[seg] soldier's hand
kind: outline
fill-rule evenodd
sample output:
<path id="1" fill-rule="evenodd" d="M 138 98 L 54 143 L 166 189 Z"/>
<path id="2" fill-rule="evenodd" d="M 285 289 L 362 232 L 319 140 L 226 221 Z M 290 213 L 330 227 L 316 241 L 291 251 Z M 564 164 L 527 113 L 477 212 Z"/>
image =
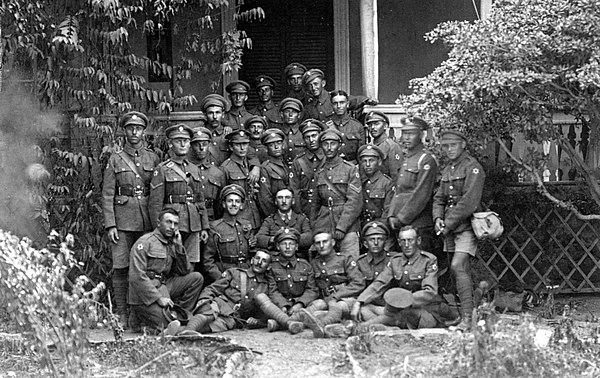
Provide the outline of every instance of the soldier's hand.
<path id="1" fill-rule="evenodd" d="M 397 217 L 388 217 L 388 223 L 390 227 L 393 231 L 398 231 L 401 227 L 401 223 Z"/>
<path id="2" fill-rule="evenodd" d="M 228 126 L 224 126 L 223 130 L 224 134 L 225 135 L 226 135 L 232 132 L 232 127 Z"/>
<path id="3" fill-rule="evenodd" d="M 353 306 L 350 313 L 351 319 L 358 322 L 362 321 L 361 313 L 360 312 L 361 306 L 361 302 L 356 301 Z"/>
<path id="4" fill-rule="evenodd" d="M 181 234 L 178 229 L 174 234 L 173 239 L 174 244 L 179 245 L 177 246 L 182 246 L 182 239 Z"/>
<path id="5" fill-rule="evenodd" d="M 208 241 L 209 235 L 207 231 L 206 230 L 202 230 L 200 233 L 200 240 L 204 243 L 206 243 Z"/>
<path id="6" fill-rule="evenodd" d="M 251 187 L 252 187 L 258 183 L 260 176 L 260 167 L 256 166 L 255 165 L 249 173 L 248 178 L 248 180 Z"/>
<path id="7" fill-rule="evenodd" d="M 345 233 L 342 231 L 336 229 L 333 234 L 333 236 L 336 241 L 340 241 L 345 237 Z"/>
<path id="8" fill-rule="evenodd" d="M 364 104 L 372 106 L 375 106 L 379 104 L 378 99 L 372 97 L 368 97 L 364 102 Z"/>
<path id="9" fill-rule="evenodd" d="M 443 231 L 445 228 L 445 224 L 442 218 L 436 218 L 435 223 L 435 227 L 436 235 L 439 235 L 444 232 Z"/>
<path id="10" fill-rule="evenodd" d="M 256 246 L 257 244 L 257 239 L 255 235 L 251 235 L 248 239 L 248 245 L 252 248 Z"/>
<path id="11" fill-rule="evenodd" d="M 290 308 L 289 313 L 290 316 L 293 315 L 298 312 L 304 307 L 302 304 L 303 303 L 296 303 Z"/>
<path id="12" fill-rule="evenodd" d="M 116 227 L 112 227 L 108 229 L 108 233 L 107 233 L 109 241 L 115 244 L 117 244 L 119 239 L 118 232 Z"/>
<path id="13" fill-rule="evenodd" d="M 162 297 L 157 300 L 157 304 L 161 307 L 170 307 L 174 306 L 174 302 L 169 298 L 165 297 Z"/>

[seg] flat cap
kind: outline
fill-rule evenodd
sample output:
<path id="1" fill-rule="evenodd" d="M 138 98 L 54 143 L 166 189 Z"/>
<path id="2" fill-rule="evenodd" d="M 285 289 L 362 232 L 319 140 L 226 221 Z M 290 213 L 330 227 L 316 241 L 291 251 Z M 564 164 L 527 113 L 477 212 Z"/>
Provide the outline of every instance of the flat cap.
<path id="1" fill-rule="evenodd" d="M 269 76 L 265 75 L 260 75 L 255 78 L 255 87 L 258 88 L 265 86 L 269 86 L 274 87 L 276 86 L 276 83 L 274 79 Z"/>
<path id="2" fill-rule="evenodd" d="M 313 119 L 314 118 L 310 118 L 303 121 L 300 126 L 300 130 L 302 134 L 313 131 L 316 131 L 320 133 L 325 130 L 327 129 L 327 128 L 326 124 L 319 120 Z"/>
<path id="3" fill-rule="evenodd" d="M 300 234 L 299 231 L 294 228 L 281 228 L 274 236 L 274 243 L 278 243 L 284 240 L 289 239 L 299 242 L 300 238 Z"/>
<path id="4" fill-rule="evenodd" d="M 402 288 L 394 288 L 386 291 L 383 297 L 386 304 L 385 307 L 387 311 L 394 312 L 398 312 L 403 309 L 410 307 L 414 302 L 412 294 L 410 291 Z"/>
<path id="5" fill-rule="evenodd" d="M 400 129 L 403 131 L 408 130 L 418 130 L 423 131 L 428 129 L 428 125 L 426 121 L 421 118 L 417 117 L 406 117 L 401 119 L 401 125 Z"/>
<path id="6" fill-rule="evenodd" d="M 343 136 L 341 132 L 336 129 L 330 128 L 320 133 L 318 138 L 318 142 L 321 143 L 326 140 L 335 140 L 339 142 L 341 142 L 343 138 Z"/>
<path id="7" fill-rule="evenodd" d="M 249 142 L 250 140 L 249 136 L 247 131 L 243 130 L 236 130 L 226 135 L 225 138 L 229 143 L 240 143 Z"/>
<path id="8" fill-rule="evenodd" d="M 267 144 L 272 143 L 278 141 L 283 141 L 285 138 L 285 134 L 280 130 L 276 128 L 270 128 L 266 130 L 262 133 L 261 139 L 261 143 L 266 146 Z"/>
<path id="9" fill-rule="evenodd" d="M 193 142 L 202 141 L 210 141 L 212 136 L 212 134 L 210 130 L 204 127 L 197 127 L 193 128 L 193 135 L 191 140 L 192 144 Z"/>
<path id="10" fill-rule="evenodd" d="M 250 125 L 254 124 L 255 123 L 260 123 L 264 126 L 262 127 L 265 128 L 267 127 L 267 121 L 265 117 L 257 115 L 254 115 L 248 119 L 245 124 L 245 128 L 248 129 Z"/>
<path id="11" fill-rule="evenodd" d="M 367 145 L 362 145 L 358 150 L 358 157 L 360 158 L 366 156 L 373 156 L 378 158 L 382 160 L 385 158 L 383 151 L 378 147 L 374 145 L 370 144 L 365 144 Z"/>
<path id="12" fill-rule="evenodd" d="M 385 223 L 375 220 L 377 221 L 371 221 L 367 223 L 366 223 L 362 229 L 361 236 L 365 237 L 373 235 L 384 235 L 389 236 L 390 232 L 389 229 Z"/>
<path id="13" fill-rule="evenodd" d="M 440 133 L 440 141 L 458 141 L 462 140 L 467 141 L 465 134 L 460 131 L 456 129 L 445 129 L 447 130 L 442 130 Z"/>
<path id="14" fill-rule="evenodd" d="M 308 69 L 303 75 L 302 79 L 304 86 L 312 81 L 317 77 L 324 78 L 324 74 L 322 70 L 318 69 Z"/>
<path id="15" fill-rule="evenodd" d="M 221 201 L 225 200 L 227 196 L 231 194 L 235 194 L 241 197 L 243 202 L 245 199 L 245 190 L 239 185 L 235 184 L 231 184 L 224 187 L 223 188 L 220 195 Z"/>
<path id="16" fill-rule="evenodd" d="M 224 109 L 226 108 L 227 104 L 227 103 L 226 99 L 222 96 L 218 94 L 210 94 L 206 96 L 205 96 L 201 102 L 200 105 L 203 111 L 206 111 L 207 108 L 211 106 L 218 106 Z"/>
<path id="17" fill-rule="evenodd" d="M 303 110 L 303 105 L 301 101 L 297 99 L 289 97 L 287 97 L 282 100 L 279 107 L 281 111 L 290 108 L 300 112 Z"/>
<path id="18" fill-rule="evenodd" d="M 382 112 L 378 111 L 370 111 L 365 118 L 365 123 L 368 124 L 372 122 L 374 122 L 382 120 L 388 124 L 389 125 L 389 117 Z"/>
<path id="19" fill-rule="evenodd" d="M 306 72 L 307 68 L 303 65 L 299 63 L 294 62 L 285 67 L 284 72 L 287 78 L 288 77 L 294 75 L 302 75 Z"/>
<path id="20" fill-rule="evenodd" d="M 140 112 L 134 111 L 130 111 L 122 116 L 118 125 L 123 128 L 128 125 L 133 124 L 131 125 L 136 125 L 143 126 L 145 129 L 148 125 L 149 121 L 148 117 L 144 114 Z"/>
<path id="21" fill-rule="evenodd" d="M 236 81 L 234 81 L 230 83 L 226 86 L 226 91 L 229 93 L 246 93 L 250 90 L 250 86 L 247 82 L 240 80 Z"/>
<path id="22" fill-rule="evenodd" d="M 171 139 L 180 138 L 191 139 L 193 135 L 193 129 L 186 124 L 180 123 L 179 124 L 171 125 L 165 129 L 165 134 L 167 138 Z"/>

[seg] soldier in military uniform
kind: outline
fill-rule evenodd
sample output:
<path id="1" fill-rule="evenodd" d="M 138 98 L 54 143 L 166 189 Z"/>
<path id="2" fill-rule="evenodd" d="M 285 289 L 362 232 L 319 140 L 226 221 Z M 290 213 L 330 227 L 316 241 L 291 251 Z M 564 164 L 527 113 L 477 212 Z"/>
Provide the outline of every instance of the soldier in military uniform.
<path id="1" fill-rule="evenodd" d="M 207 127 L 211 132 L 211 145 L 209 149 L 210 155 L 210 161 L 217 166 L 219 166 L 229 157 L 230 153 L 225 137 L 227 133 L 223 124 L 223 116 L 227 103 L 224 97 L 217 94 L 209 94 L 201 101 L 200 105 L 207 118 Z"/>
<path id="2" fill-rule="evenodd" d="M 289 228 L 297 230 L 300 234 L 299 243 L 300 254 L 308 257 L 308 250 L 312 243 L 312 233 L 308 218 L 303 214 L 295 213 L 292 208 L 294 203 L 294 199 L 292 191 L 286 187 L 275 192 L 274 201 L 277 211 L 265 218 L 261 227 L 257 234 L 257 241 L 258 247 L 272 251 L 276 251 L 275 236 L 281 229 Z"/>
<path id="3" fill-rule="evenodd" d="M 278 129 L 267 129 L 263 134 L 261 140 L 263 145 L 267 147 L 269 156 L 267 160 L 261 164 L 261 177 L 259 181 L 258 202 L 260 208 L 265 216 L 273 214 L 277 209 L 274 202 L 274 196 L 276 192 L 289 186 L 289 170 L 287 165 L 283 160 L 283 151 L 284 135 L 282 131 Z"/>
<path id="4" fill-rule="evenodd" d="M 363 145 L 359 150 L 360 170 L 362 182 L 362 190 L 364 206 L 361 216 L 361 224 L 363 225 L 373 220 L 381 219 L 384 211 L 389 206 L 395 190 L 394 186 L 390 177 L 380 172 L 380 170 L 383 153 L 377 146 L 371 145 Z"/>
<path id="5" fill-rule="evenodd" d="M 176 305 L 190 312 L 196 304 L 203 285 L 203 277 L 200 273 L 192 271 L 192 266 L 188 260 L 185 249 L 182 244 L 181 236 L 178 231 L 179 217 L 176 210 L 168 207 L 157 214 L 157 226 L 154 231 L 146 234 L 136 241 L 130 252 L 129 283 L 129 302 L 133 312 L 141 326 L 145 326 L 158 330 L 165 328 L 170 320 L 167 315 L 169 307 Z"/>
<path id="6" fill-rule="evenodd" d="M 310 306 L 301 310 L 304 315 L 304 324 L 313 330 L 314 337 L 325 337 L 324 329 L 326 325 L 340 322 L 344 316 L 348 316 L 358 295 L 365 289 L 364 277 L 359 270 L 355 259 L 351 256 L 335 252 L 334 248 L 336 241 L 329 232 L 317 232 L 314 236 L 314 245 L 318 254 L 311 262 L 315 275 L 316 284 L 320 292 L 320 299 L 315 300 Z M 328 310 L 324 315 L 320 316 L 315 315 L 315 311 L 324 310 Z"/>
<path id="7" fill-rule="evenodd" d="M 165 133 L 169 141 L 170 154 L 171 158 L 158 165 L 154 171 L 150 186 L 150 192 L 148 204 L 150 219 L 157 222 L 159 212 L 165 208 L 174 208 L 179 214 L 179 231 L 182 236 L 188 257 L 189 262 L 196 263 L 200 261 L 200 250 L 199 245 L 200 241 L 206 242 L 208 238 L 209 223 L 202 186 L 201 175 L 199 168 L 187 159 L 190 147 L 190 141 L 193 135 L 193 130 L 185 124 L 177 124 L 166 128 Z"/>
<path id="8" fill-rule="evenodd" d="M 467 141 L 465 135 L 457 130 L 443 130 L 440 136 L 440 142 L 443 153 L 448 156 L 449 162 L 442 172 L 440 186 L 433 199 L 433 216 L 436 233 L 445 237 L 444 244 L 444 252 L 453 253 L 450 265 L 450 269 L 455 278 L 458 295 L 461 305 L 462 320 L 458 327 L 462 331 L 470 328 L 473 305 L 473 284 L 471 275 L 470 258 L 475 256 L 477 247 L 477 241 L 470 222 L 473 213 L 481 210 L 481 200 L 485 176 L 482 166 L 466 151 Z"/>
<path id="9" fill-rule="evenodd" d="M 209 151 L 209 147 L 211 144 L 211 131 L 204 127 L 193 128 L 193 136 L 191 140 L 191 146 L 189 160 L 199 168 L 200 172 L 201 187 L 203 192 L 209 221 L 218 219 L 223 215 L 223 210 L 219 202 L 221 189 L 225 186 L 225 178 L 224 174 L 220 169 L 210 162 Z"/>
<path id="10" fill-rule="evenodd" d="M 254 115 L 246 121 L 246 129 L 250 138 L 248 154 L 248 159 L 253 160 L 254 158 L 258 159 L 259 164 L 264 162 L 267 158 L 268 154 L 266 146 L 262 145 L 261 138 L 264 132 L 267 128 L 267 122 L 265 118 L 261 116 Z"/>
<path id="11" fill-rule="evenodd" d="M 315 232 L 330 232 L 339 244 L 341 253 L 357 258 L 359 254 L 359 217 L 363 209 L 362 196 L 362 189 L 358 167 L 342 159 L 339 154 L 342 138 L 341 133 L 334 129 L 329 129 L 319 134 L 319 142 L 326 159 L 323 165 L 318 170 L 315 177 L 316 183 L 316 194 L 312 203 L 311 220 L 311 226 Z"/>
<path id="12" fill-rule="evenodd" d="M 284 71 L 289 90 L 286 97 L 294 98 L 302 102 L 304 102 L 306 95 L 302 81 L 302 76 L 306 71 L 306 67 L 299 63 L 291 63 L 285 67 Z"/>
<path id="13" fill-rule="evenodd" d="M 420 250 L 420 239 L 415 228 L 411 226 L 405 226 L 400 230 L 399 239 L 402 253 L 391 258 L 386 267 L 377 277 L 358 297 L 353 307 L 351 316 L 356 320 L 361 320 L 361 307 L 381 299 L 388 290 L 394 288 L 402 288 L 413 294 L 408 296 L 408 300 L 401 300 L 403 305 L 395 305 L 394 295 L 389 299 L 385 296 L 386 306 L 383 314 L 364 322 L 363 327 L 372 324 L 382 324 L 390 326 L 398 326 L 402 328 L 431 328 L 444 326 L 446 321 L 457 318 L 457 314 L 444 303 L 438 294 L 437 271 L 438 273 L 437 259 L 433 254 Z"/>
<path id="14" fill-rule="evenodd" d="M 149 120 L 144 114 L 133 111 L 122 116 L 119 126 L 125 130 L 125 145 L 122 151 L 115 153 L 110 157 L 104 173 L 102 192 L 104 221 L 112 253 L 113 273 L 112 280 L 116 311 L 123 326 L 127 327 L 127 303 L 129 252 L 135 241 L 145 233 L 153 228 L 147 209 L 150 182 L 154 168 L 159 164 L 159 157 L 144 146 L 143 137 L 144 130 L 147 126 Z"/>
<path id="15" fill-rule="evenodd" d="M 391 228 L 396 231 L 405 225 L 411 225 L 417 228 L 421 237 L 423 249 L 436 254 L 438 250 L 434 237 L 433 224 L 431 213 L 432 200 L 434 187 L 438 172 L 437 162 L 434 156 L 425 149 L 422 142 L 423 134 L 428 127 L 425 121 L 417 117 L 402 118 L 402 143 L 404 150 L 404 156 L 396 184 L 396 190 L 390 206 L 386 206 L 385 216 Z"/>
<path id="16" fill-rule="evenodd" d="M 382 172 L 392 178 L 392 182 L 396 183 L 402 163 L 403 152 L 400 146 L 388 136 L 389 119 L 383 112 L 373 111 L 368 113 L 365 119 L 365 122 L 373 139 L 373 144 L 380 148 L 384 156 L 381 167 Z"/>
<path id="17" fill-rule="evenodd" d="M 253 114 L 265 117 L 269 125 L 269 128 L 280 128 L 283 122 L 281 118 L 279 108 L 273 101 L 273 89 L 276 85 L 275 80 L 266 75 L 259 75 L 255 80 L 255 86 L 258 97 L 258 104 L 253 108 L 248 111 Z"/>
<path id="18" fill-rule="evenodd" d="M 316 183 L 315 179 L 316 173 L 325 160 L 325 156 L 319 144 L 318 139 L 319 134 L 328 127 L 322 122 L 311 118 L 303 121 L 300 127 L 306 147 L 305 152 L 298 156 L 293 160 L 290 172 L 290 186 L 294 193 L 295 199 L 295 211 L 310 215 L 313 197 L 316 193 Z"/>
<path id="19" fill-rule="evenodd" d="M 222 218 L 212 222 L 206 250 L 203 256 L 203 265 L 208 279 L 217 280 L 225 270 L 232 267 L 247 268 L 251 253 L 256 245 L 256 238 L 252 230 L 252 226 L 246 219 L 241 217 L 241 210 L 245 203 L 246 194 L 243 188 L 235 184 L 231 184 L 224 187 L 221 194 L 221 202 L 225 212 Z"/>
<path id="20" fill-rule="evenodd" d="M 252 161 L 247 157 L 249 144 L 248 132 L 242 130 L 238 130 L 227 135 L 228 144 L 232 151 L 231 157 L 221 164 L 221 170 L 225 173 L 226 184 L 236 184 L 243 188 L 246 194 L 245 203 L 241 212 L 241 217 L 249 221 L 255 231 L 260 227 L 262 220 L 258 207 L 256 199 L 256 185 L 250 177 L 250 172 L 256 169 L 260 172 L 260 168 L 257 164 L 257 160 Z"/>
<path id="21" fill-rule="evenodd" d="M 228 126 L 233 130 L 246 129 L 246 123 L 253 115 L 246 110 L 245 103 L 248 98 L 247 92 L 250 90 L 250 85 L 244 81 L 238 80 L 240 81 L 234 81 L 226 86 L 226 90 L 229 96 L 231 103 L 230 109 L 224 114 L 223 121 L 224 125 Z"/>
<path id="22" fill-rule="evenodd" d="M 331 119 L 333 126 L 342 133 L 343 138 L 340 156 L 347 161 L 357 164 L 358 158 L 358 150 L 360 146 L 365 144 L 365 128 L 360 122 L 350 116 L 348 111 L 349 107 L 349 96 L 344 90 L 337 90 L 330 93 L 334 113 Z"/>
<path id="23" fill-rule="evenodd" d="M 300 128 L 299 116 L 302 111 L 303 106 L 300 101 L 292 98 L 285 98 L 280 105 L 281 115 L 284 123 L 280 127 L 285 136 L 285 140 L 284 159 L 290 168 L 294 158 L 305 151 L 306 145 L 302 134 Z"/>

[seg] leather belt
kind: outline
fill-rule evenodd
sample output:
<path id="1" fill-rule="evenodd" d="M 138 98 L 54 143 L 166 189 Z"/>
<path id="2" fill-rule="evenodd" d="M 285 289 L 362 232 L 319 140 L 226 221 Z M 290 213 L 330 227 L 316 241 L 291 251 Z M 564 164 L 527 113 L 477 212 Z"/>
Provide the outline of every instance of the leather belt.
<path id="1" fill-rule="evenodd" d="M 221 256 L 221 261 L 222 263 L 233 264 L 242 264 L 247 263 L 248 260 L 246 256 L 238 256 L 240 257 L 232 256 Z"/>
<path id="2" fill-rule="evenodd" d="M 170 204 L 181 203 L 194 203 L 199 202 L 200 196 L 202 195 L 198 194 L 185 194 L 183 195 L 170 195 L 166 197 L 166 203 Z"/>
<path id="3" fill-rule="evenodd" d="M 148 271 L 146 272 L 148 276 L 151 280 L 156 279 L 162 282 L 165 278 L 163 274 L 152 271 Z"/>
<path id="4" fill-rule="evenodd" d="M 346 201 L 345 199 L 339 199 L 337 198 L 335 199 L 331 197 L 328 197 L 327 202 L 327 206 L 329 207 L 345 205 Z"/>
<path id="5" fill-rule="evenodd" d="M 144 197 L 149 195 L 149 188 L 147 187 L 143 187 L 123 186 L 119 186 L 118 188 L 117 186 L 116 194 L 121 196 L 125 196 L 134 197 L 142 196 Z"/>

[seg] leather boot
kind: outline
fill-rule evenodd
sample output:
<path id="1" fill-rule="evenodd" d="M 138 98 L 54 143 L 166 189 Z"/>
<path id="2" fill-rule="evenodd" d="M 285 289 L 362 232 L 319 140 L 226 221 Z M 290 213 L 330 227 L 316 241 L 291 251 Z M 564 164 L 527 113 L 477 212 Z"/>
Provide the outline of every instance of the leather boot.
<path id="1" fill-rule="evenodd" d="M 266 294 L 260 293 L 255 296 L 255 300 L 264 314 L 270 318 L 271 322 L 267 321 L 267 327 L 270 332 L 272 332 L 280 328 L 275 325 L 272 320 L 284 327 L 294 334 L 299 333 L 303 328 L 300 322 L 294 321 L 271 301 Z"/>
<path id="2" fill-rule="evenodd" d="M 318 318 L 312 313 L 309 312 L 304 309 L 300 311 L 302 311 L 304 315 L 304 324 L 313 331 L 313 337 L 317 338 L 321 338 L 325 337 L 325 326 L 331 324 L 337 323 L 341 321 L 342 317 L 343 309 L 337 303 L 333 303 L 329 305 L 329 310 L 325 316 Z"/>
<path id="3" fill-rule="evenodd" d="M 128 318 L 128 306 L 127 302 L 128 296 L 128 268 L 123 269 L 114 269 L 112 280 L 114 298 L 114 312 L 119 316 L 119 324 L 124 329 L 129 329 Z"/>
<path id="4" fill-rule="evenodd" d="M 177 335 L 184 336 L 195 336 L 200 335 L 205 326 L 207 326 L 214 318 L 210 316 L 200 314 L 196 314 L 191 318 L 186 326 L 178 330 Z"/>

